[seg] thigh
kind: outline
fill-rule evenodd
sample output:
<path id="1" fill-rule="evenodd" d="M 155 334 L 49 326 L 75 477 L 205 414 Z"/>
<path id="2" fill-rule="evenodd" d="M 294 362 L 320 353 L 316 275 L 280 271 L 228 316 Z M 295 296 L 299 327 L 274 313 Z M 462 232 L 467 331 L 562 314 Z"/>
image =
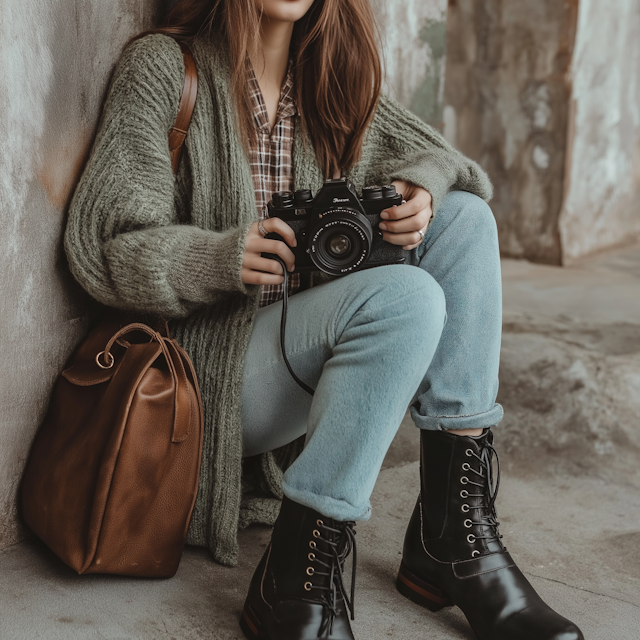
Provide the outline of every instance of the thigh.
<path id="1" fill-rule="evenodd" d="M 312 399 L 292 378 L 283 360 L 280 343 L 280 325 L 282 309 L 282 301 L 259 309 L 256 314 L 253 329 L 245 356 L 242 396 L 243 456 L 256 455 L 287 444 L 306 432 L 307 421 Z M 307 304 L 310 308 L 318 294 L 314 290 L 299 293 L 289 300 L 286 346 L 287 356 L 296 374 L 312 388 L 316 387 L 323 366 L 330 354 L 326 341 L 322 339 L 322 319 L 303 313 Z"/>
<path id="2" fill-rule="evenodd" d="M 283 360 L 280 343 L 280 329 L 282 301 L 258 309 L 246 354 L 242 392 L 243 456 L 249 456 L 268 451 L 291 442 L 306 432 L 312 397 L 297 384 L 290 374 Z M 342 331 L 345 320 L 354 311 L 349 308 L 356 291 L 364 288 L 371 275 L 361 272 L 317 286 L 289 298 L 286 334 L 286 355 L 297 376 L 312 388 L 316 388 L 325 363 L 329 359 Z"/>
<path id="3" fill-rule="evenodd" d="M 414 299 L 418 289 L 428 295 L 432 288 L 440 288 L 421 270 L 399 265 L 390 265 L 354 273 L 297 294 L 289 300 L 286 340 L 287 357 L 298 377 L 313 388 L 317 387 L 324 368 L 349 325 L 360 320 L 367 324 L 369 313 L 388 315 L 390 324 L 395 322 L 393 315 L 403 299 Z M 287 444 L 306 432 L 312 398 L 292 378 L 283 360 L 280 344 L 281 301 L 258 310 L 246 353 L 242 391 L 243 450 L 245 456 L 255 455 Z M 336 389 L 335 393 L 348 393 L 348 389 Z M 377 335 L 376 340 L 384 340 L 384 335 Z"/>

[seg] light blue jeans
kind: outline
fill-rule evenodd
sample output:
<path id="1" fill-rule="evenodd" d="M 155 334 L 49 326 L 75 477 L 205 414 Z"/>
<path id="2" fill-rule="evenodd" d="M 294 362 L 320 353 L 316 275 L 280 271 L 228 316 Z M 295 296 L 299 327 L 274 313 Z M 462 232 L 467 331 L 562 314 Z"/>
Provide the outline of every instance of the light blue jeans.
<path id="1" fill-rule="evenodd" d="M 410 265 L 385 266 L 358 272 L 299 293 L 289 300 L 286 353 L 297 376 L 316 389 L 313 399 L 291 377 L 282 358 L 279 341 L 282 302 L 259 309 L 248 347 L 242 391 L 243 440 L 245 457 L 280 447 L 306 433 L 305 449 L 284 475 L 284 493 L 291 499 L 338 520 L 367 520 L 371 513 L 370 497 L 384 457 L 410 404 L 413 421 L 419 428 L 432 430 L 482 428 L 496 425 L 502 418 L 502 408 L 496 402 L 501 331 L 501 278 L 496 226 L 491 210 L 480 198 L 465 192 L 453 192 L 446 197 L 420 246 L 410 252 Z"/>

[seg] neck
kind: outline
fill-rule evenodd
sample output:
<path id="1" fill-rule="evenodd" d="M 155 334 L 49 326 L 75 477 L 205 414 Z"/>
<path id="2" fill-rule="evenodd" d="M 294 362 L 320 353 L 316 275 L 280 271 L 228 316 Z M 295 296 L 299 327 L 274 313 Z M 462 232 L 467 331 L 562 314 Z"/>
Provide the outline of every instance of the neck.
<path id="1" fill-rule="evenodd" d="M 293 23 L 286 21 L 271 20 L 263 14 L 261 21 L 260 43 L 255 53 L 249 56 L 255 74 L 261 86 L 272 86 L 281 87 L 286 73 L 289 56 L 289 51 L 293 29 Z"/>

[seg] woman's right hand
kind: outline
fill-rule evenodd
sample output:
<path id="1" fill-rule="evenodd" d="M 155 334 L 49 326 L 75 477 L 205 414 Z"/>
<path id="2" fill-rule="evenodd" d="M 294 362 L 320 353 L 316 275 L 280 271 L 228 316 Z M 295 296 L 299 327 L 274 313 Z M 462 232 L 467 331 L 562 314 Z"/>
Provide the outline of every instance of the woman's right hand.
<path id="1" fill-rule="evenodd" d="M 262 257 L 261 253 L 269 253 L 276 254 L 282 258 L 287 266 L 287 270 L 291 272 L 295 269 L 295 256 L 289 247 L 295 247 L 297 244 L 294 232 L 284 221 L 278 218 L 268 218 L 262 221 L 264 229 L 270 233 L 276 233 L 283 237 L 285 241 L 267 239 L 263 237 L 258 228 L 258 222 L 252 223 L 246 236 L 241 273 L 241 281 L 246 284 L 269 285 L 277 285 L 284 283 L 284 276 L 281 264 L 275 260 Z"/>

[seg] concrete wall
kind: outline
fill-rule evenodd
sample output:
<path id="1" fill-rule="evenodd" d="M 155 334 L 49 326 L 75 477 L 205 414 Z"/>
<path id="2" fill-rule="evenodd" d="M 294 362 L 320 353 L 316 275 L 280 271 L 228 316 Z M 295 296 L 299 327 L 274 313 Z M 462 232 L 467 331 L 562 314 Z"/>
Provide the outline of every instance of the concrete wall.
<path id="1" fill-rule="evenodd" d="M 601 0 L 581 0 L 576 41 L 571 74 L 572 87 L 570 117 L 568 133 L 568 168 L 565 180 L 566 196 L 560 218 L 560 230 L 564 262 L 569 262 L 605 247 L 629 241 L 640 236 L 640 2 L 636 0 L 616 0 L 615 4 Z"/>
<path id="2" fill-rule="evenodd" d="M 572 56 L 577 18 L 577 0 L 562 2 L 554 0 L 449 0 L 447 71 L 445 87 L 445 135 L 464 152 L 480 162 L 489 173 L 495 185 L 495 197 L 491 204 L 497 220 L 504 255 L 558 263 L 561 255 L 558 219 L 562 205 L 568 108 L 571 88 L 567 81 Z"/>
<path id="3" fill-rule="evenodd" d="M 427 122 L 442 130 L 442 117 L 444 90 L 446 39 L 447 0 L 372 0 L 381 30 L 386 76 L 386 90 Z"/>
<path id="4" fill-rule="evenodd" d="M 127 38 L 152 22 L 157 1 L 113 0 L 107 3 L 97 0 L 1 0 L 0 9 L 0 137 L 4 146 L 0 158 L 0 235 L 2 239 L 0 299 L 0 474 L 0 549 L 18 541 L 20 534 L 16 510 L 16 490 L 33 436 L 45 412 L 51 386 L 65 360 L 84 332 L 88 301 L 67 273 L 61 243 L 66 206 L 92 137 L 106 85 L 115 60 Z"/>
<path id="5" fill-rule="evenodd" d="M 498 224 L 503 255 L 559 265 L 593 252 L 640 236 L 640 106 L 640 3 L 636 0 L 502 0 L 449 0 L 447 67 L 445 90 L 445 135 L 486 168 L 495 183 L 496 195 L 492 205 Z"/>
<path id="6" fill-rule="evenodd" d="M 16 492 L 33 436 L 44 415 L 53 381 L 86 329 L 89 301 L 67 272 L 61 241 L 66 207 L 92 139 L 108 79 L 122 46 L 132 35 L 151 25 L 167 3 L 156 0 L 47 0 L 0 0 L 0 134 L 5 150 L 0 156 L 0 237 L 3 241 L 0 253 L 0 328 L 0 549 L 17 542 L 23 534 L 17 517 Z M 436 124 L 441 120 L 444 48 L 444 18 L 447 0 L 397 0 L 393 3 L 377 1 L 387 50 L 390 85 L 400 99 L 423 117 Z"/>

